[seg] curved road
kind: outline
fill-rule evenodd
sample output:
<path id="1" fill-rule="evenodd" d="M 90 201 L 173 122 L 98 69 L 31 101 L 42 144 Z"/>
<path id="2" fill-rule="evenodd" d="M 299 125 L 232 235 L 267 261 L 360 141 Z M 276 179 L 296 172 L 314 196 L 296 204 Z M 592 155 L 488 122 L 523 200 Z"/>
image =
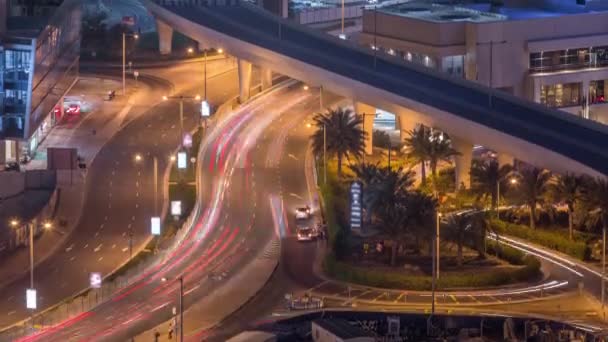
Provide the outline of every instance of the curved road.
<path id="1" fill-rule="evenodd" d="M 149 237 L 149 220 L 153 210 L 153 179 L 151 158 L 147 158 L 143 165 L 135 164 L 133 157 L 135 153 L 145 152 L 149 155 L 159 156 L 159 168 L 161 177 L 169 161 L 169 157 L 179 143 L 179 119 L 176 102 L 161 103 L 150 109 L 151 104 L 157 103 L 163 94 L 169 91 L 162 82 L 150 85 L 154 88 L 140 104 L 135 104 L 128 115 L 135 112 L 149 110 L 120 130 L 100 151 L 88 169 L 85 204 L 79 223 L 57 252 L 37 265 L 35 269 L 35 286 L 39 292 L 38 305 L 40 311 L 88 287 L 90 272 L 99 272 L 106 275 L 129 258 L 129 245 L 128 232 L 132 230 L 134 251 Z M 29 274 L 25 273 L 17 280 L 3 287 L 0 308 L 0 326 L 5 326 L 30 316 L 25 307 L 25 289 L 29 287 Z M 235 70 L 210 79 L 209 98 L 212 104 L 222 103 L 239 90 Z M 179 68 L 190 68 L 190 72 L 186 77 L 171 80 L 190 87 L 202 82 L 202 77 L 194 80 L 191 76 L 192 72 L 198 72 L 198 65 L 190 64 Z M 198 121 L 197 106 L 186 104 L 185 127 L 193 127 Z M 159 202 L 162 200 L 163 189 L 159 187 Z M 95 120 L 95 112 L 87 117 Z"/>

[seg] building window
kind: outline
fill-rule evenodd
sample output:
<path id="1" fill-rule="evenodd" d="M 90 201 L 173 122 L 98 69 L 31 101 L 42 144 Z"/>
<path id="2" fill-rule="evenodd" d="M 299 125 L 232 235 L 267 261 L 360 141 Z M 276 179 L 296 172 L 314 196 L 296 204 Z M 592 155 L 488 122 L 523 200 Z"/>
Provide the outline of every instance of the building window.
<path id="1" fill-rule="evenodd" d="M 595 104 L 596 103 L 606 103 L 606 96 L 605 87 L 608 82 L 608 80 L 597 80 L 590 82 L 589 95 L 589 103 Z"/>
<path id="2" fill-rule="evenodd" d="M 570 49 L 554 51 L 547 51 L 534 53 L 530 53 L 529 64 L 530 73 L 543 72 L 551 72 L 565 70 L 573 70 L 589 68 L 603 67 L 608 66 L 608 46 L 593 47 Z"/>
<path id="3" fill-rule="evenodd" d="M 455 56 L 447 56 L 442 59 L 442 71 L 446 72 L 449 74 L 462 77 L 464 73 L 463 74 L 464 59 L 464 55 L 457 55 Z"/>
<path id="4" fill-rule="evenodd" d="M 540 102 L 550 107 L 565 107 L 579 105 L 581 100 L 581 83 L 568 83 L 564 84 L 544 85 L 541 88 L 541 95 Z"/>

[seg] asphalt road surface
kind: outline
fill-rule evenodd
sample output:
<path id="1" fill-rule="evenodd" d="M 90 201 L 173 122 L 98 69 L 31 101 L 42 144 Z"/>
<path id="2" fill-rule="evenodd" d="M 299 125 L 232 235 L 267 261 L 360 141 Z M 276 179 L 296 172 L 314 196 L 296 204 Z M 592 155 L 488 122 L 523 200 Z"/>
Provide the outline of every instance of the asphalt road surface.
<path id="1" fill-rule="evenodd" d="M 93 341 L 102 340 L 113 341 L 126 339 L 169 319 L 178 295 L 179 278 L 184 277 L 185 308 L 223 284 L 223 279 L 238 273 L 249 261 L 256 257 L 274 236 L 276 231 L 269 199 L 281 193 L 280 185 L 276 181 L 278 162 L 283 154 L 280 142 L 263 130 L 274 122 L 289 121 L 290 126 L 300 125 L 301 117 L 280 116 L 285 110 L 307 99 L 310 95 L 299 87 L 282 90 L 234 113 L 213 130 L 201 152 L 203 156 L 200 172 L 203 207 L 196 222 L 186 234 L 181 244 L 174 245 L 162 260 L 142 274 L 140 278 L 93 310 L 52 327 L 43 330 L 20 341 Z"/>
<path id="2" fill-rule="evenodd" d="M 133 249 L 137 250 L 149 235 L 149 221 L 153 211 L 153 189 L 152 156 L 158 156 L 160 174 L 167 167 L 170 155 L 179 144 L 179 119 L 177 103 L 170 101 L 156 106 L 118 132 L 102 149 L 90 165 L 83 214 L 78 225 L 56 253 L 35 267 L 35 286 L 38 291 L 38 308 L 42 310 L 88 287 L 90 272 L 108 273 L 129 258 L 129 232 L 133 234 Z M 30 316 L 25 307 L 25 289 L 29 287 L 29 273 L 5 286 L 2 290 L 0 305 L 0 326 L 5 326 Z M 210 79 L 209 96 L 211 104 L 218 105 L 237 93 L 238 87 L 236 71 L 231 71 Z M 170 80 L 195 89 L 199 92 L 202 78 L 192 78 L 192 72 L 198 72 L 198 64 L 191 64 L 180 68 L 191 68 L 190 75 Z M 198 123 L 198 106 L 186 103 L 185 127 L 192 127 Z M 148 103 L 156 103 L 162 94 L 169 92 L 164 83 L 157 83 L 149 96 Z M 133 158 L 136 153 L 142 153 L 145 159 L 142 164 L 136 164 Z M 95 126 L 95 113 L 89 113 L 90 121 L 82 124 Z M 162 194 L 161 183 L 158 194 Z"/>

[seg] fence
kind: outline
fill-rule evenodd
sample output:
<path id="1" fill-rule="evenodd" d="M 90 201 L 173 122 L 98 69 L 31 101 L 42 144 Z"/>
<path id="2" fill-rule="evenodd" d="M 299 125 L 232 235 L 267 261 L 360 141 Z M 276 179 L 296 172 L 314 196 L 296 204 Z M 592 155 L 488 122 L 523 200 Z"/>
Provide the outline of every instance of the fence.
<path id="1" fill-rule="evenodd" d="M 334 7 L 330 8 L 326 8 L 310 9 L 295 12 L 293 18 L 297 23 L 302 24 L 309 24 L 326 22 L 340 20 L 342 17 L 341 7 Z M 362 17 L 362 6 L 349 6 L 345 8 L 345 19 L 349 19 L 358 18 Z"/>

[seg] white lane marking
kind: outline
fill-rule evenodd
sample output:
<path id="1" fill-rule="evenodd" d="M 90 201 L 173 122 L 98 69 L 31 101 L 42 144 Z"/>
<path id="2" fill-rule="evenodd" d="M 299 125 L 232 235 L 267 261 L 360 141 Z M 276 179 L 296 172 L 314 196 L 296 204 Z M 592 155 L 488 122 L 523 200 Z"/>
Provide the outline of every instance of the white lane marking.
<path id="1" fill-rule="evenodd" d="M 296 156 L 290 153 L 291 154 L 288 154 L 289 157 L 297 161 L 299 160 Z"/>
<path id="2" fill-rule="evenodd" d="M 126 247 L 122 249 L 122 252 L 124 252 L 128 251 L 128 247 Z"/>
<path id="3" fill-rule="evenodd" d="M 103 260 L 103 256 L 99 258 L 98 261 L 99 262 L 101 262 Z"/>
<path id="4" fill-rule="evenodd" d="M 74 261 L 75 259 L 75 258 L 73 255 L 70 259 L 70 261 Z"/>
<path id="5" fill-rule="evenodd" d="M 86 245 L 82 248 L 85 249 L 88 247 L 88 244 L 84 244 Z"/>
<path id="6" fill-rule="evenodd" d="M 155 308 L 150 311 L 152 312 L 156 311 L 170 304 L 170 302 L 167 302 L 163 304 L 159 306 L 158 306 Z"/>
<path id="7" fill-rule="evenodd" d="M 194 291 L 200 287 L 200 284 L 199 284 L 195 286 L 185 292 L 184 295 L 186 295 Z"/>
<path id="8" fill-rule="evenodd" d="M 8 314 L 8 316 L 10 316 L 16 313 L 16 312 L 14 309 L 12 312 L 11 310 Z"/>
<path id="9" fill-rule="evenodd" d="M 75 244 L 72 244 L 64 250 L 67 252 L 69 252 L 73 249 L 74 245 Z"/>
<path id="10" fill-rule="evenodd" d="M 300 195 L 293 193 L 288 194 L 293 197 L 295 197 L 299 199 L 303 199 Z"/>
<path id="11" fill-rule="evenodd" d="M 98 252 L 101 248 L 103 244 L 99 244 L 94 250 L 94 252 Z"/>

